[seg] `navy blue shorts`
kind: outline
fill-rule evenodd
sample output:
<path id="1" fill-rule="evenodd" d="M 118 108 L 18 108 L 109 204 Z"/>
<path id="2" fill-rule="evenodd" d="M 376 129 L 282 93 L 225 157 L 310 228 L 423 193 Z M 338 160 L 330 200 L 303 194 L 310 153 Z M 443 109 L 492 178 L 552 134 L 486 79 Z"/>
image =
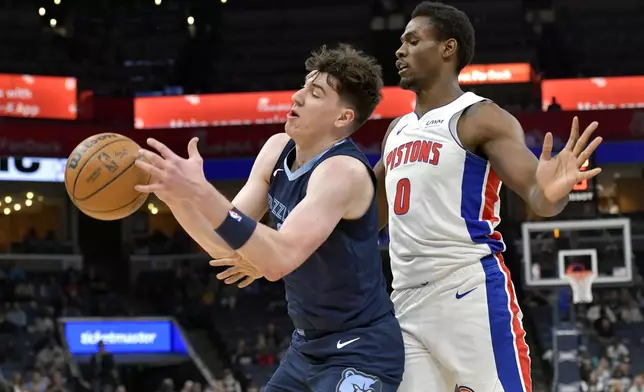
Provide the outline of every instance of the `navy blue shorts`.
<path id="1" fill-rule="evenodd" d="M 371 325 L 326 335 L 317 339 L 307 339 L 294 332 L 291 344 L 284 358 L 263 392 L 396 392 L 401 381 L 404 369 L 404 348 L 401 330 L 398 322 L 393 314 Z"/>

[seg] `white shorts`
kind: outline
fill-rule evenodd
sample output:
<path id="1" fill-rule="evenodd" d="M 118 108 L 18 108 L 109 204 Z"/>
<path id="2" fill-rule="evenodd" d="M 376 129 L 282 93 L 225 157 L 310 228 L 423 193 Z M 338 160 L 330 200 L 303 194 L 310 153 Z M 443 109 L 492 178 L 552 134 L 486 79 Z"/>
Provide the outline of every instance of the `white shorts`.
<path id="1" fill-rule="evenodd" d="M 453 392 L 456 385 L 459 392 L 532 392 L 529 352 L 522 323 L 522 314 L 519 308 L 509 271 L 499 254 L 485 257 L 480 263 L 466 267 L 439 281 L 421 287 L 393 291 L 392 298 L 403 333 L 406 359 L 404 377 L 398 392 Z"/>

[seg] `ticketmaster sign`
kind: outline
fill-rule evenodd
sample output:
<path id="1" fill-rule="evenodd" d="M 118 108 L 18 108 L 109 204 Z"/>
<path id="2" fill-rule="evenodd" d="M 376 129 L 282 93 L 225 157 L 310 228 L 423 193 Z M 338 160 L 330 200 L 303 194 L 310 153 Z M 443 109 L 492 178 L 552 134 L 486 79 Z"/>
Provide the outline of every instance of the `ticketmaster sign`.
<path id="1" fill-rule="evenodd" d="M 132 320 L 124 319 L 116 320 L 94 321 L 66 319 L 63 323 L 67 345 L 72 355 L 96 353 L 98 342 L 102 341 L 105 345 L 106 350 L 112 353 L 180 353 L 185 354 L 186 348 L 181 335 L 171 320 Z"/>

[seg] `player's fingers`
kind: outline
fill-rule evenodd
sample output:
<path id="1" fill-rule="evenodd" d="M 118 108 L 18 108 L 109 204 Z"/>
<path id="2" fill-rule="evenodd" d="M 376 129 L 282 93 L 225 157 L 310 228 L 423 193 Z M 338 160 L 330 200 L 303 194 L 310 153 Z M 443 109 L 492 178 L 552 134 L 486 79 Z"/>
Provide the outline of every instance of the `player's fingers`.
<path id="1" fill-rule="evenodd" d="M 242 273 L 238 273 L 238 274 L 232 276 L 224 281 L 225 284 L 232 284 L 237 282 L 241 280 L 246 277 L 246 275 Z"/>
<path id="2" fill-rule="evenodd" d="M 198 159 L 201 158 L 200 154 L 198 150 L 198 144 L 199 138 L 195 137 L 190 140 L 190 141 L 188 145 L 188 154 L 189 158 L 194 158 Z"/>
<path id="3" fill-rule="evenodd" d="M 579 156 L 586 146 L 591 137 L 593 133 L 598 127 L 598 122 L 594 121 L 587 127 L 581 136 L 576 143 L 572 153 L 576 156 Z"/>
<path id="4" fill-rule="evenodd" d="M 594 169 L 587 171 L 582 172 L 578 172 L 577 177 L 577 181 L 576 183 L 592 178 L 598 175 L 603 170 L 600 168 L 594 168 Z"/>
<path id="5" fill-rule="evenodd" d="M 222 259 L 217 259 L 209 261 L 209 265 L 215 267 L 223 267 L 236 266 L 237 264 L 237 259 L 231 258 L 220 258 Z"/>
<path id="6" fill-rule="evenodd" d="M 577 163 L 578 167 L 580 167 L 586 162 L 601 143 L 603 139 L 600 137 L 596 137 L 584 150 L 579 156 L 577 159 Z"/>
<path id="7" fill-rule="evenodd" d="M 164 184 L 157 183 L 155 184 L 141 185 L 137 185 L 135 186 L 135 190 L 142 193 L 151 193 L 163 191 L 165 190 Z"/>
<path id="8" fill-rule="evenodd" d="M 149 150 L 145 149 L 139 149 L 138 153 L 139 159 L 149 163 L 159 168 L 164 168 L 167 166 L 167 162 L 163 158 L 157 154 Z"/>
<path id="9" fill-rule="evenodd" d="M 170 160 L 179 158 L 179 156 L 175 154 L 172 150 L 162 143 L 157 140 L 152 138 L 148 138 L 147 140 L 147 144 L 151 147 L 158 151 L 164 158 Z"/>
<path id="10" fill-rule="evenodd" d="M 235 266 L 227 268 L 225 271 L 219 273 L 216 275 L 217 279 L 222 280 L 226 279 L 241 272 L 239 268 Z"/>
<path id="11" fill-rule="evenodd" d="M 546 161 L 551 159 L 553 144 L 553 138 L 552 133 L 549 132 L 545 135 L 542 150 L 540 158 L 542 160 L 546 160 Z"/>
<path id="12" fill-rule="evenodd" d="M 144 171 L 148 173 L 153 176 L 156 180 L 157 181 L 161 181 L 164 177 L 165 171 L 143 160 L 140 159 L 135 161 L 135 165 Z"/>
<path id="13" fill-rule="evenodd" d="M 575 116 L 572 123 L 570 136 L 564 149 L 568 149 L 568 150 L 572 151 L 578 139 L 579 135 L 579 125 L 578 118 L 579 117 Z"/>
<path id="14" fill-rule="evenodd" d="M 255 281 L 256 279 L 252 277 L 248 276 L 238 284 L 239 289 L 240 288 L 244 288 L 247 287 Z"/>

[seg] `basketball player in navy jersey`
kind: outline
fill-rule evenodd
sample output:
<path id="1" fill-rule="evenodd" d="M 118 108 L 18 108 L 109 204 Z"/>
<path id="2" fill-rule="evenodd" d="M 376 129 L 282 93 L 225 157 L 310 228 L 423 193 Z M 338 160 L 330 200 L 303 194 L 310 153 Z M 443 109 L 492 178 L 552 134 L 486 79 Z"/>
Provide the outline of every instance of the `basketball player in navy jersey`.
<path id="1" fill-rule="evenodd" d="M 284 279 L 289 314 L 295 327 L 290 348 L 264 391 L 367 392 L 396 392 L 402 377 L 404 358 L 402 335 L 386 290 L 379 251 L 375 177 L 365 157 L 349 137 L 370 117 L 380 100 L 381 70 L 375 61 L 347 45 L 331 50 L 323 48 L 306 61 L 307 76 L 303 87 L 293 95 L 293 107 L 289 114 L 284 133 L 272 136 L 258 155 L 247 183 L 231 203 L 206 181 L 195 139 L 189 143 L 189 159 L 182 159 L 156 140 L 147 141 L 160 155 L 143 149 L 137 164 L 156 178 L 152 185 L 136 187 L 141 191 L 154 192 L 167 203 L 188 233 L 213 255 L 224 256 L 237 255 L 234 266 L 253 279 L 262 275 L 272 281 Z M 257 223 L 268 209 L 276 224 L 276 230 Z"/>
<path id="2" fill-rule="evenodd" d="M 537 159 L 525 144 L 523 130 L 515 118 L 488 99 L 460 89 L 458 78 L 460 71 L 472 60 L 474 49 L 474 30 L 467 16 L 456 8 L 441 3 L 423 2 L 416 7 L 401 39 L 401 45 L 396 53 L 401 87 L 416 92 L 416 110 L 395 120 L 390 126 L 382 146 L 382 160 L 376 165 L 383 216 L 388 217 L 394 293 L 392 297 L 404 336 L 406 360 L 401 392 L 456 390 L 464 392 L 530 392 L 532 387 L 529 352 L 513 285 L 501 253 L 505 248 L 501 234 L 495 229 L 499 222 L 499 192 L 502 181 L 524 199 L 535 212 L 543 216 L 554 216 L 563 210 L 574 184 L 599 174 L 600 168 L 585 172 L 579 169 L 602 140 L 597 138 L 587 145 L 598 123 L 593 123 L 579 136 L 577 118 L 573 122 L 572 131 L 566 147 L 555 157 L 551 157 L 553 138 L 549 132 L 545 137 L 541 158 Z"/>

